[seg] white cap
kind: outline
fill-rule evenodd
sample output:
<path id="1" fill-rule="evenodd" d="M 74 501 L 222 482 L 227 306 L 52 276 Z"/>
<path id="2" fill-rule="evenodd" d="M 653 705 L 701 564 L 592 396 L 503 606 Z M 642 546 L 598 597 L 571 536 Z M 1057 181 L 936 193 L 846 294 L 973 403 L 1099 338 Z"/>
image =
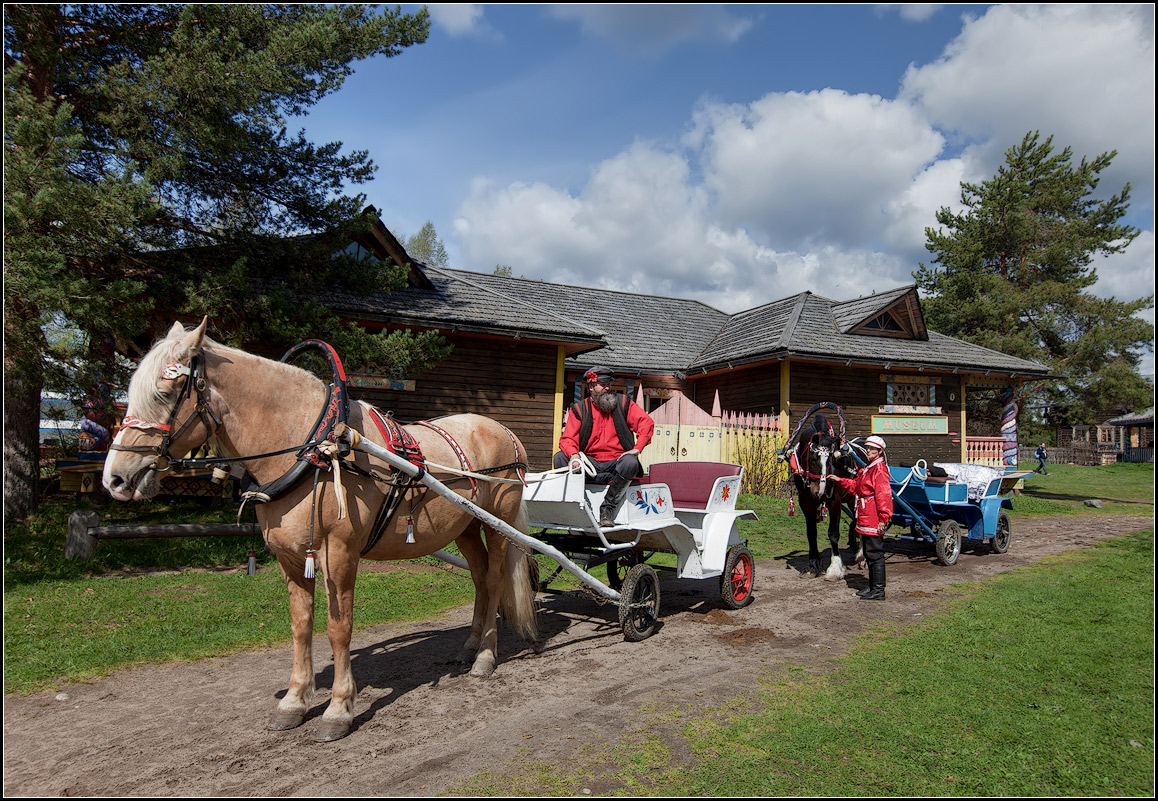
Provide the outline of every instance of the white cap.
<path id="1" fill-rule="evenodd" d="M 865 440 L 865 447 L 872 446 L 881 449 L 882 451 L 886 449 L 885 441 L 879 436 L 874 435 L 869 437 Z"/>

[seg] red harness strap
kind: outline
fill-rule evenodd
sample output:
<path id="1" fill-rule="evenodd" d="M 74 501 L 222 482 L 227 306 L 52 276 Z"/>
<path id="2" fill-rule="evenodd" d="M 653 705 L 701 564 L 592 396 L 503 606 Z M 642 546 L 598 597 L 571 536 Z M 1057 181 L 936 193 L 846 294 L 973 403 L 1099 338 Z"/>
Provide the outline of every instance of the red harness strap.
<path id="1" fill-rule="evenodd" d="M 452 448 L 458 457 L 463 470 L 469 472 L 474 472 L 465 453 L 459 445 L 447 431 L 430 421 L 419 421 L 415 424 L 424 426 L 433 430 L 442 436 Z M 468 477 L 471 484 L 471 498 L 473 499 L 477 494 L 477 482 L 474 478 Z"/>

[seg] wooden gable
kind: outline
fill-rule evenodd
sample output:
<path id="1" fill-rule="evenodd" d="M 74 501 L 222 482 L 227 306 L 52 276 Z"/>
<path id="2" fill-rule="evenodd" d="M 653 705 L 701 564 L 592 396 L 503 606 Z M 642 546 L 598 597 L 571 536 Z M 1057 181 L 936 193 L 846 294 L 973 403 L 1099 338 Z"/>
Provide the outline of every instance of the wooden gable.
<path id="1" fill-rule="evenodd" d="M 847 329 L 846 333 L 860 335 L 924 340 L 928 338 L 915 287 L 898 298 L 884 306 L 874 310 L 865 317 Z"/>

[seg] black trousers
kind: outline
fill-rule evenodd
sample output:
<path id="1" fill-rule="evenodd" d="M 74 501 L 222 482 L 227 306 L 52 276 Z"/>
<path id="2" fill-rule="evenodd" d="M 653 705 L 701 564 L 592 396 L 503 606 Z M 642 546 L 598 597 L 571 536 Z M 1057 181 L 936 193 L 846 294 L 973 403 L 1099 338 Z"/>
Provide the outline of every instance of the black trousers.
<path id="1" fill-rule="evenodd" d="M 625 483 L 641 475 L 643 471 L 638 456 L 634 454 L 625 454 L 615 460 L 604 461 L 590 460 L 597 472 L 593 478 L 588 477 L 587 481 L 592 483 L 611 484 L 614 479 L 618 478 Z M 553 459 L 554 468 L 568 467 L 569 459 L 561 451 L 555 453 Z"/>
<path id="2" fill-rule="evenodd" d="M 884 536 L 862 535 L 863 546 L 866 562 L 870 565 L 877 563 L 883 563 L 885 559 L 884 542 Z"/>

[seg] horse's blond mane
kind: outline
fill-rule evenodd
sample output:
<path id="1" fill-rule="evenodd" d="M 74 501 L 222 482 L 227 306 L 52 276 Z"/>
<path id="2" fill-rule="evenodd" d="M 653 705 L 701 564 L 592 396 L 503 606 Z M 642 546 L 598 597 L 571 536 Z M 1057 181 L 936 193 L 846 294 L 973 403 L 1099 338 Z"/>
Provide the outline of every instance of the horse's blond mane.
<path id="1" fill-rule="evenodd" d="M 165 337 L 156 341 L 151 349 L 141 360 L 129 384 L 128 403 L 130 414 L 143 420 L 161 422 L 169 415 L 173 401 L 158 385 L 157 379 L 166 365 L 174 362 L 174 352 L 180 343 L 183 335 Z M 268 359 L 228 346 L 205 337 L 203 350 L 227 358 L 231 355 L 258 360 L 285 380 L 301 380 L 304 376 L 322 384 L 316 376 L 301 368 L 285 363 Z"/>

